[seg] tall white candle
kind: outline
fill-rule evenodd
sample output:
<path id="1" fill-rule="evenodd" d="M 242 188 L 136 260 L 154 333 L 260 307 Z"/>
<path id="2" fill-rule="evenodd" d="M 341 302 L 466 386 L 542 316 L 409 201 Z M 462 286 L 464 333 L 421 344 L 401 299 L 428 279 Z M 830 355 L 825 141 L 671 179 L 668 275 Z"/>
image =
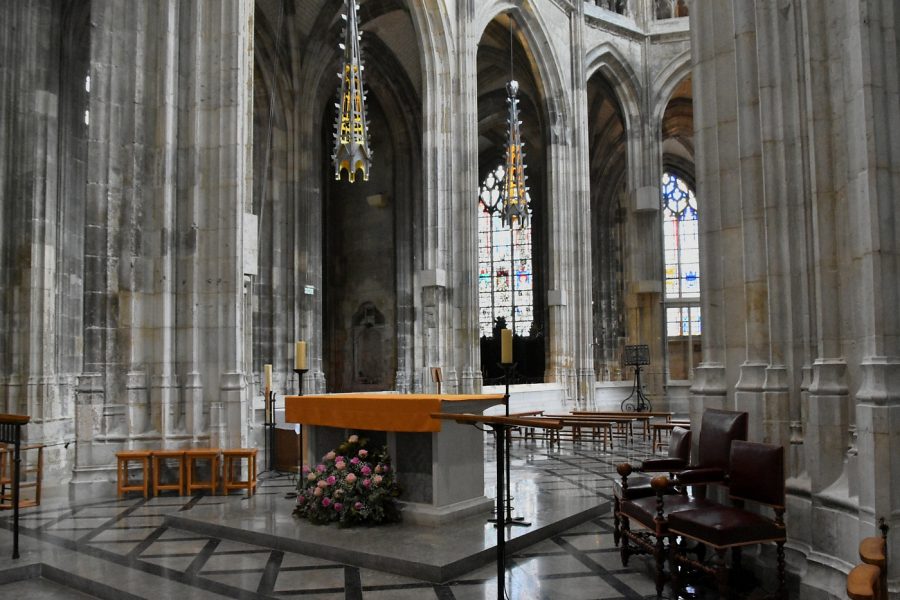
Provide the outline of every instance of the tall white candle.
<path id="1" fill-rule="evenodd" d="M 264 364 L 264 384 L 266 391 L 271 390 L 272 386 L 272 364 Z"/>
<path id="2" fill-rule="evenodd" d="M 512 342 L 513 340 L 512 331 L 509 329 L 503 329 L 500 331 L 501 335 L 501 364 L 511 364 L 513 361 L 513 346 Z"/>
<path id="3" fill-rule="evenodd" d="M 306 341 L 297 341 L 295 345 L 295 370 L 307 370 L 307 358 Z"/>

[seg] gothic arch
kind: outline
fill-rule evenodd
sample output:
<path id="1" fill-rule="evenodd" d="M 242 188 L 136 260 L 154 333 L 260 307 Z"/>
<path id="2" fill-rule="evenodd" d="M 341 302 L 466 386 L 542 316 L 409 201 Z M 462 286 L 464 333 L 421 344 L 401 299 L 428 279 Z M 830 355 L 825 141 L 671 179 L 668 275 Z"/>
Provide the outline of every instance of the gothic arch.
<path id="1" fill-rule="evenodd" d="M 610 83 L 616 95 L 626 121 L 626 126 L 629 130 L 640 123 L 641 113 L 640 108 L 641 86 L 631 66 L 622 56 L 618 49 L 607 42 L 588 51 L 585 61 L 586 81 L 590 81 L 598 71 Z"/>
<path id="2" fill-rule="evenodd" d="M 656 78 L 651 88 L 658 91 L 650 100 L 651 112 L 651 122 L 654 132 L 662 122 L 664 113 L 675 90 L 692 72 L 692 63 L 690 49 L 689 49 L 676 56 L 667 64 Z"/>

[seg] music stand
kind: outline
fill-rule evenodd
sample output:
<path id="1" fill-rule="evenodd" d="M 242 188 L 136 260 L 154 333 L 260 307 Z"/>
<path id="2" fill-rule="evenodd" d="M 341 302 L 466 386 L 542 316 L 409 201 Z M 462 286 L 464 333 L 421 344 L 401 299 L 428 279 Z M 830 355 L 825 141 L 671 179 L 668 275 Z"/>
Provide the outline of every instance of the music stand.
<path id="1" fill-rule="evenodd" d="M 649 345 L 626 345 L 624 351 L 623 364 L 626 366 L 633 366 L 635 370 L 634 375 L 634 381 L 631 393 L 621 403 L 620 407 L 621 411 L 636 412 L 652 411 L 652 406 L 650 402 L 643 393 L 643 386 L 641 380 L 642 366 L 650 364 Z M 629 401 L 636 396 L 636 401 Z"/>

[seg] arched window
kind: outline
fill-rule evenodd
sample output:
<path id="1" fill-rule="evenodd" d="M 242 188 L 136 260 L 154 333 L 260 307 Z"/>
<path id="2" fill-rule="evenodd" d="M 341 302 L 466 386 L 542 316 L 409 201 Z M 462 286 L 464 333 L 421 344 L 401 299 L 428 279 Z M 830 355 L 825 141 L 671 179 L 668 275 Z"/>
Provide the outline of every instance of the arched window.
<path id="1" fill-rule="evenodd" d="M 478 205 L 479 255 L 479 322 L 481 334 L 490 337 L 496 317 L 505 317 L 508 326 L 518 335 L 525 336 L 529 334 L 534 319 L 533 298 L 532 237 L 530 224 L 523 228 L 504 226 L 498 210 L 504 171 L 502 164 L 488 174 L 481 186 Z"/>
<path id="2" fill-rule="evenodd" d="M 700 307 L 700 273 L 697 200 L 693 191 L 682 178 L 670 172 L 664 172 L 662 179 L 662 208 L 665 273 L 664 287 L 665 291 L 666 332 L 668 349 L 669 375 L 672 380 L 690 380 L 693 367 L 699 361 L 700 353 L 701 320 Z"/>

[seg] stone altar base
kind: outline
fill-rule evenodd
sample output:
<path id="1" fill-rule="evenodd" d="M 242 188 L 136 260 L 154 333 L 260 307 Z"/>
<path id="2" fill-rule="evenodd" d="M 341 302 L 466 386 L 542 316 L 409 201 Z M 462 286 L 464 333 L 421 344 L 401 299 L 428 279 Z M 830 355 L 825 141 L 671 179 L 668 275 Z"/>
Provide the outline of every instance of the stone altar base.
<path id="1" fill-rule="evenodd" d="M 170 514 L 165 518 L 168 526 L 237 541 L 262 545 L 356 566 L 388 572 L 438 583 L 451 581 L 473 570 L 494 562 L 496 558 L 496 528 L 485 520 L 492 515 L 486 511 L 450 523 L 426 526 L 407 521 L 383 526 L 340 528 L 335 525 L 317 526 L 291 516 L 294 500 L 284 498 L 284 486 L 278 494 L 260 493 L 251 498 L 231 496 L 221 498 L 222 502 L 214 505 L 198 505 L 189 511 Z M 507 526 L 507 550 L 512 553 L 610 511 L 610 503 L 599 498 L 575 497 L 562 493 L 541 493 L 533 485 L 514 490 L 517 495 L 514 504 L 524 508 L 515 512 L 533 523 L 530 527 Z"/>

